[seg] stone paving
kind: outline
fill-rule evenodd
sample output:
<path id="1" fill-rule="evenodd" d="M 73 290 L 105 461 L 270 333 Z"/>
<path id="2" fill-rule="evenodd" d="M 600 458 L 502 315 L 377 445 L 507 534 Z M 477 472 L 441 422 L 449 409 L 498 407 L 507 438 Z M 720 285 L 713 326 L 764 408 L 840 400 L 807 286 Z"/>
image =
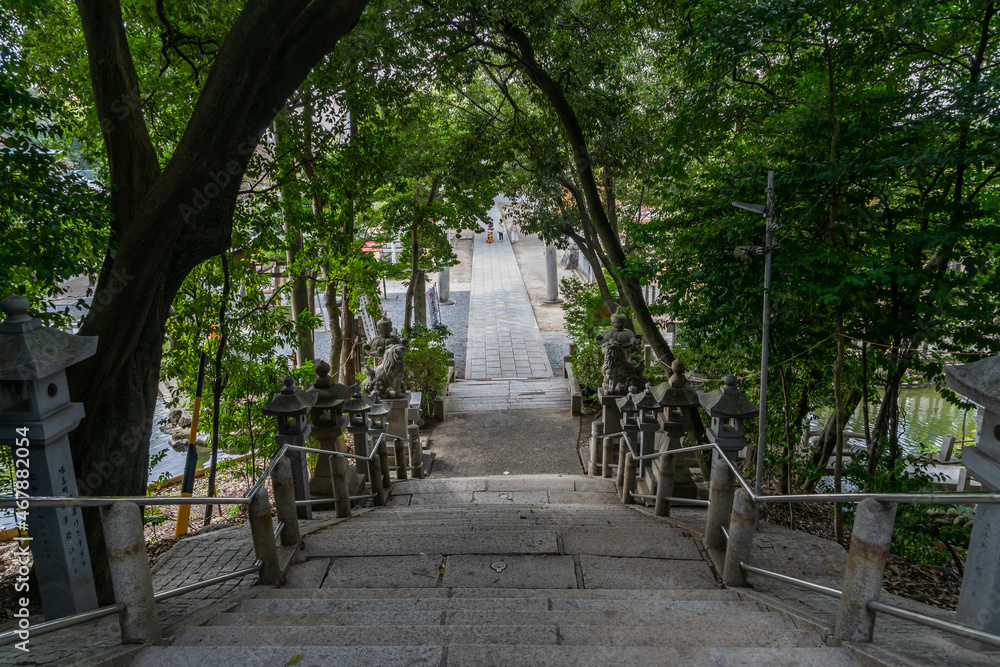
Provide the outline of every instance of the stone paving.
<path id="1" fill-rule="evenodd" d="M 553 374 L 542 336 L 539 331 L 534 315 L 509 239 L 487 243 L 487 233 L 480 233 L 475 236 L 473 259 L 468 336 L 465 371 L 465 379 L 536 378 L 551 378 Z"/>

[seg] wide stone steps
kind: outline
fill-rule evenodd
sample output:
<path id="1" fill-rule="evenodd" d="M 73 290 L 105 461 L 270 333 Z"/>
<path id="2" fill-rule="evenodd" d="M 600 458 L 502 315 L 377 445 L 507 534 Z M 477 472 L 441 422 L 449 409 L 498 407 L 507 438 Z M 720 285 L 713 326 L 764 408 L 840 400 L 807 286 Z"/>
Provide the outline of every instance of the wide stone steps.
<path id="1" fill-rule="evenodd" d="M 430 665 L 449 667 L 460 665 L 796 665 L 835 666 L 856 664 L 845 650 L 825 647 L 815 633 L 798 629 L 785 615 L 769 612 L 720 586 L 696 542 L 674 527 L 624 506 L 615 499 L 611 481 L 564 475 L 422 480 L 395 484 L 395 503 L 307 536 L 283 588 L 264 587 L 203 625 L 185 628 L 170 646 L 146 648 L 133 664 L 144 666 L 281 665 Z"/>

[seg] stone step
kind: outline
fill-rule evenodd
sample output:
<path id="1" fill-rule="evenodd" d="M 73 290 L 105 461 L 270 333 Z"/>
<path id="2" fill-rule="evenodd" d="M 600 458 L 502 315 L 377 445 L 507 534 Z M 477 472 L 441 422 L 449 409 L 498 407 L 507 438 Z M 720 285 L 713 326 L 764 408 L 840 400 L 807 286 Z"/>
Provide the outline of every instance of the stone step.
<path id="1" fill-rule="evenodd" d="M 562 533 L 625 534 L 641 535 L 653 539 L 679 539 L 683 536 L 680 530 L 666 524 L 639 522 L 632 526 L 624 527 L 617 522 L 584 522 L 580 521 L 558 522 L 511 518 L 487 522 L 463 520 L 455 521 L 439 520 L 388 525 L 369 523 L 353 525 L 346 523 L 316 535 L 307 536 L 306 540 L 353 538 L 359 536 L 380 536 L 407 539 L 414 535 L 470 533 L 500 533 L 514 531 L 554 531 Z"/>
<path id="2" fill-rule="evenodd" d="M 348 599 L 353 600 L 390 598 L 403 599 L 414 597 L 459 599 L 468 598 L 480 598 L 497 599 L 504 598 L 558 600 L 619 600 L 632 601 L 647 600 L 670 601 L 709 601 L 732 602 L 740 601 L 739 594 L 733 589 L 562 589 L 558 588 L 520 589 L 474 588 L 336 588 L 314 589 L 288 589 L 262 588 L 251 599 L 268 599 L 323 600 Z"/>
<path id="3" fill-rule="evenodd" d="M 709 667 L 747 665 L 766 665 L 770 667 L 857 667 L 858 663 L 846 649 L 818 648 L 796 648 L 793 652 L 783 648 L 753 648 L 709 646 L 664 648 L 660 647 L 582 646 L 563 645 L 559 646 L 489 646 L 461 644 L 448 646 L 448 667 L 520 667 L 524 665 L 544 665 L 548 667 L 605 667 L 609 665 L 627 665 L 631 667 L 662 667 L 666 665 L 684 665 L 688 667 Z M 298 665 L 310 665 L 314 663 L 302 662 Z"/>
<path id="4" fill-rule="evenodd" d="M 438 614 L 447 611 L 495 611 L 538 612 L 559 611 L 612 613 L 635 611 L 646 613 L 669 612 L 715 613 L 721 616 L 734 609 L 751 610 L 762 616 L 769 616 L 753 603 L 701 600 L 679 600 L 567 599 L 535 597 L 471 598 L 414 597 L 398 599 L 385 598 L 335 599 L 266 599 L 256 598 L 243 600 L 236 612 L 246 614 L 295 614 L 377 613 L 391 610 L 396 613 L 413 612 L 434 612 Z"/>
<path id="5" fill-rule="evenodd" d="M 737 624 L 743 628 L 774 628 L 795 629 L 789 618 L 777 613 L 761 612 L 755 603 L 710 603 L 700 602 L 674 603 L 668 611 L 652 611 L 636 609 L 591 611 L 554 609 L 550 611 L 519 610 L 477 610 L 455 609 L 443 611 L 401 611 L 386 601 L 382 606 L 385 611 L 344 611 L 320 613 L 304 611 L 294 612 L 235 612 L 220 615 L 210 624 L 216 626 L 310 627 L 407 625 L 478 626 L 538 625 L 581 626 L 621 626 L 696 627 L 700 633 L 714 632 L 719 627 Z"/>
<path id="6" fill-rule="evenodd" d="M 808 631 L 779 628 L 741 627 L 735 622 L 731 625 L 717 628 L 708 637 L 697 633 L 682 633 L 655 626 L 611 627 L 541 625 L 471 626 L 406 626 L 400 625 L 382 626 L 376 631 L 357 633 L 329 627 L 279 627 L 198 626 L 186 628 L 174 643 L 180 646 L 375 646 L 438 646 L 459 643 L 510 645 L 522 644 L 588 646 L 647 646 L 670 647 L 686 646 L 804 648 L 821 646 L 818 635 Z"/>
<path id="7" fill-rule="evenodd" d="M 306 541 L 303 555 L 307 557 L 327 556 L 334 557 L 347 557 L 371 555 L 390 556 L 417 554 L 555 554 L 559 552 L 556 533 L 552 530 L 534 531 L 457 532 L 400 535 L 395 538 L 385 535 L 354 535 L 349 540 L 334 531 L 314 536 Z"/>
<path id="8" fill-rule="evenodd" d="M 515 491 L 526 490 L 596 492 L 614 493 L 614 480 L 591 477 L 582 474 L 553 476 L 543 475 L 513 475 L 484 477 L 411 479 L 398 482 L 393 485 L 393 493 L 400 494 L 471 491 Z"/>
<path id="9" fill-rule="evenodd" d="M 448 647 L 447 664 L 451 667 L 522 667 L 526 665 L 545 665 L 549 667 L 605 667 L 609 665 L 628 665 L 632 667 L 661 667 L 665 665 L 684 665 L 688 667 L 717 667 L 721 665 L 767 665 L 771 667 L 857 667 L 857 663 L 846 649 L 818 648 L 798 648 L 793 653 L 781 648 L 657 647 L 514 645 L 509 646 L 454 644 Z M 298 667 L 327 667 L 331 665 L 349 665 L 353 667 L 426 667 L 444 664 L 444 648 L 439 646 L 378 646 L 374 647 L 318 646 L 305 644 L 297 646 L 265 647 L 202 646 L 146 647 L 132 663 L 133 667 L 263 667 L 292 664 Z"/>

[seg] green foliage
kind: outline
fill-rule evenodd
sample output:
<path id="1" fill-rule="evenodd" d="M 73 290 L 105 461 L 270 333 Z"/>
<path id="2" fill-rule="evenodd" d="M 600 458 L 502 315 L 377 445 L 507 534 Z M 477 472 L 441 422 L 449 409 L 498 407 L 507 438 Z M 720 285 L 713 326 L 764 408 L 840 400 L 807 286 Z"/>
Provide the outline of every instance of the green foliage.
<path id="1" fill-rule="evenodd" d="M 952 563 L 956 557 L 964 558 L 971 530 L 963 525 L 957 525 L 940 527 L 934 525 L 931 513 L 935 510 L 946 510 L 949 506 L 901 503 L 897 507 L 897 512 L 890 549 L 893 554 L 931 565 L 943 565 Z M 890 466 L 885 459 L 881 459 L 874 475 L 869 475 L 867 471 L 867 454 L 861 451 L 844 468 L 845 479 L 874 493 L 913 493 L 926 492 L 931 489 L 934 482 L 944 480 L 944 474 L 929 472 L 930 462 L 924 458 L 902 458 Z M 853 516 L 853 505 L 844 508 Z"/>
<path id="2" fill-rule="evenodd" d="M 435 398 L 443 395 L 447 387 L 449 368 L 449 356 L 445 343 L 450 333 L 443 325 L 428 329 L 419 325 L 412 327 L 404 362 L 405 366 L 405 380 L 410 391 L 422 391 L 421 407 L 425 415 L 433 414 L 433 403 Z"/>
<path id="3" fill-rule="evenodd" d="M 603 381 L 602 369 L 603 361 L 603 353 L 595 337 L 605 329 L 610 328 L 610 315 L 606 309 L 596 284 L 583 282 L 574 278 L 561 280 L 566 327 L 568 336 L 575 350 L 572 356 L 573 372 L 581 388 L 581 392 L 586 399 L 596 400 L 596 391 Z"/>
<path id="4" fill-rule="evenodd" d="M 62 294 L 56 284 L 81 273 L 96 273 L 108 243 L 111 221 L 106 193 L 86 178 L 87 172 L 64 129 L 58 99 L 32 87 L 20 52 L 14 45 L 23 29 L 20 20 L 32 20 L 33 10 L 16 17 L 8 6 L 0 6 L 0 238 L 0 298 L 14 292 L 28 296 L 34 315 L 50 324 L 69 325 L 70 319 L 68 306 L 57 312 L 48 303 Z"/>

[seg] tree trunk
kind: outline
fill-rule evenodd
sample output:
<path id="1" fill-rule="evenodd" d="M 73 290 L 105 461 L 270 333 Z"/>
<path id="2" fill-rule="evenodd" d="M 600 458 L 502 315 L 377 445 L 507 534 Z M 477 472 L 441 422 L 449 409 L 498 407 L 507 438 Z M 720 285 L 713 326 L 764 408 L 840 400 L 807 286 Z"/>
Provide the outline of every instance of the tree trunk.
<path id="1" fill-rule="evenodd" d="M 340 320 L 340 311 L 337 301 L 337 282 L 331 279 L 327 273 L 327 282 L 324 291 L 324 304 L 327 311 L 330 325 L 330 349 L 328 362 L 332 371 L 332 377 L 340 378 L 341 360 L 343 338 Z"/>
<path id="2" fill-rule="evenodd" d="M 228 339 L 228 329 L 226 317 L 227 303 L 231 288 L 231 283 L 227 256 L 224 252 L 221 257 L 224 279 L 219 317 L 219 342 L 214 361 L 212 445 L 210 468 L 208 479 L 207 497 L 216 497 L 216 477 L 218 456 L 221 395 L 227 384 L 226 375 L 223 369 L 223 360 Z M 205 505 L 203 527 L 211 522 L 212 505 Z"/>
<path id="3" fill-rule="evenodd" d="M 599 193 L 584 133 L 574 110 L 566 97 L 561 85 L 552 78 L 537 61 L 531 44 L 524 32 L 510 25 L 501 27 L 501 31 L 516 47 L 521 68 L 549 102 L 559 119 L 567 135 L 591 219 L 611 264 L 619 270 L 621 295 L 628 303 L 644 338 L 650 345 L 657 360 L 664 366 L 669 366 L 674 360 L 673 352 L 660 332 L 643 297 L 641 284 L 638 278 L 627 273 L 628 261 L 618 237 L 609 220 Z"/>
<path id="4" fill-rule="evenodd" d="M 833 370 L 834 382 L 835 410 L 837 415 L 843 414 L 844 409 L 841 378 L 845 360 L 843 316 L 838 307 L 837 316 L 837 331 L 838 337 L 837 354 Z M 834 493 L 842 493 L 842 469 L 843 461 L 845 420 L 838 419 L 836 427 L 836 450 L 834 472 Z M 842 545 L 844 536 L 843 515 L 842 503 L 835 503 L 834 510 L 834 520 L 835 540 Z"/>
<path id="5" fill-rule="evenodd" d="M 281 106 L 314 66 L 356 23 L 368 0 L 345 0 L 335 3 L 291 3 L 269 0 L 248 4 L 238 15 L 215 57 L 183 136 L 161 172 L 160 161 L 145 125 L 139 87 L 118 0 L 77 0 L 86 45 L 90 77 L 108 159 L 115 251 L 106 254 L 92 305 L 79 333 L 100 337 L 96 355 L 69 369 L 71 396 L 85 405 L 86 417 L 70 436 L 75 470 L 82 495 L 143 495 L 147 481 L 148 445 L 156 399 L 165 327 L 173 298 L 191 269 L 229 247 L 235 205 L 243 172 L 261 136 Z M 84 512 L 89 548 L 101 603 L 114 600 L 98 510 Z"/>
<path id="6" fill-rule="evenodd" d="M 829 419 L 818 439 L 811 458 L 811 465 L 815 469 L 826 465 L 836 446 L 838 429 L 842 430 L 846 425 L 860 399 L 861 393 L 859 389 L 853 387 L 842 402 L 843 411 L 838 415 L 835 411 Z M 814 490 L 816 482 L 815 478 L 807 478 L 802 480 L 801 486 L 808 492 Z"/>
<path id="7" fill-rule="evenodd" d="M 315 358 L 311 327 L 307 329 L 303 322 L 303 313 L 309 313 L 308 300 L 308 278 L 306 272 L 297 264 L 302 246 L 302 234 L 294 220 L 294 202 L 298 194 L 291 185 L 291 179 L 286 179 L 284 184 L 280 189 L 286 249 L 286 272 L 293 284 L 290 294 L 290 309 L 292 321 L 296 323 L 296 362 L 301 367 Z M 279 114 L 275 121 L 275 149 L 278 154 L 291 154 L 287 109 Z"/>

